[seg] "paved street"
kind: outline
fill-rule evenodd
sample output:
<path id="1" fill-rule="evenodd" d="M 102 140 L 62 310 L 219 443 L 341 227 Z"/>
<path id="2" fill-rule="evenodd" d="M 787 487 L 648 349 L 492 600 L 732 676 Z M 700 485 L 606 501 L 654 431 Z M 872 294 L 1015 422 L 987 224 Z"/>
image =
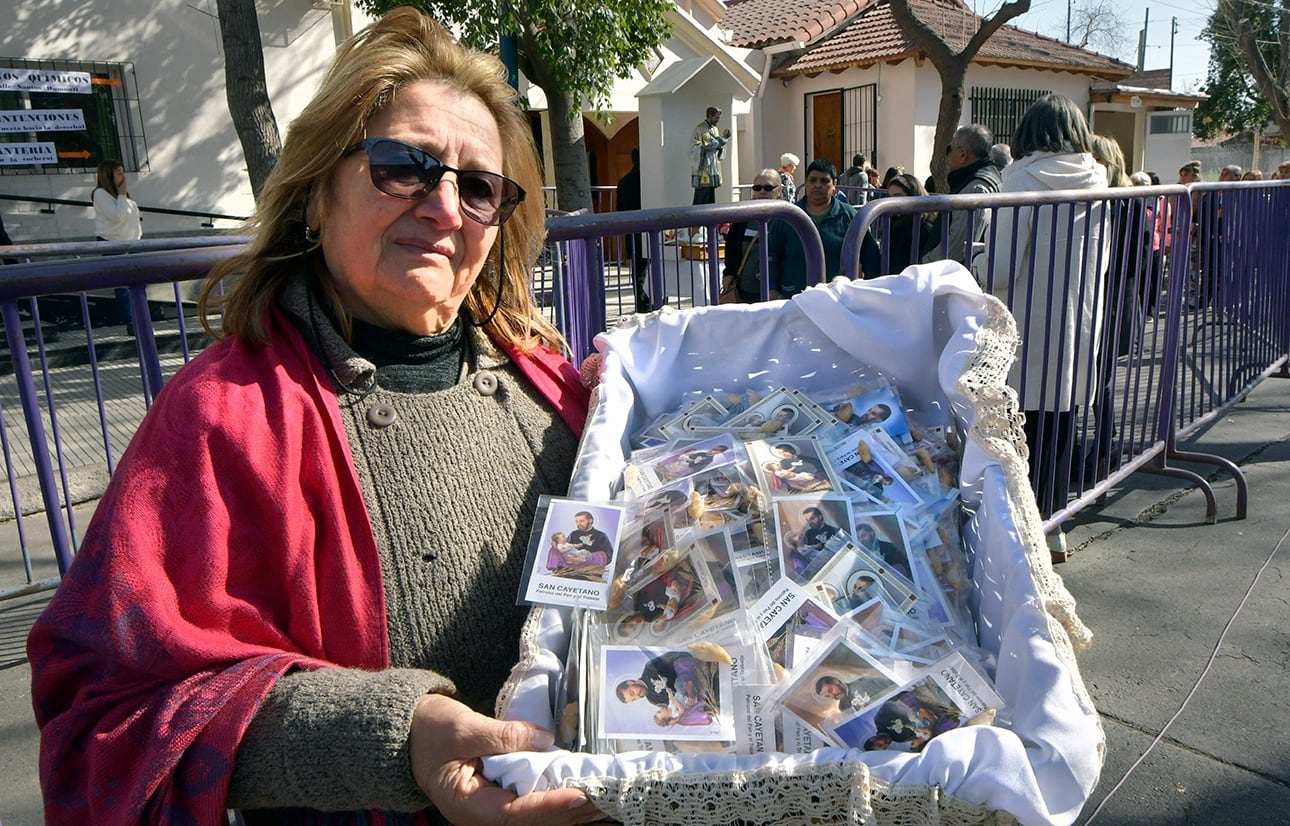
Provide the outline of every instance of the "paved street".
<path id="1" fill-rule="evenodd" d="M 1249 518 L 1234 520 L 1234 486 L 1224 475 L 1214 475 L 1219 507 L 1219 524 L 1204 525 L 1204 497 L 1173 479 L 1140 473 L 1112 492 L 1104 504 L 1082 511 L 1070 527 L 1071 560 L 1058 569 L 1079 601 L 1079 613 L 1095 633 L 1094 648 L 1081 659 L 1082 672 L 1100 711 L 1109 742 L 1102 779 L 1079 822 L 1101 824 L 1281 824 L 1290 808 L 1290 747 L 1283 735 L 1290 704 L 1283 685 L 1290 648 L 1290 609 L 1286 597 L 1286 538 L 1290 525 L 1290 381 L 1269 378 L 1228 415 L 1188 443 L 1231 459 L 1242 467 L 1250 484 Z M 36 767 L 38 736 L 30 712 L 29 669 L 23 657 L 23 638 L 48 596 L 37 594 L 0 601 L 0 818 L 6 826 L 41 823 Z M 46 530 L 43 518 L 27 520 L 37 579 L 54 574 L 50 553 L 37 538 Z M 11 522 L 0 536 L 0 576 L 22 575 L 20 564 L 15 571 L 16 541 Z M 65 429 L 98 438 L 95 412 Z M 77 524 L 84 528 L 92 505 L 76 507 Z M 1213 467 L 1192 464 L 1192 468 L 1209 475 Z"/>

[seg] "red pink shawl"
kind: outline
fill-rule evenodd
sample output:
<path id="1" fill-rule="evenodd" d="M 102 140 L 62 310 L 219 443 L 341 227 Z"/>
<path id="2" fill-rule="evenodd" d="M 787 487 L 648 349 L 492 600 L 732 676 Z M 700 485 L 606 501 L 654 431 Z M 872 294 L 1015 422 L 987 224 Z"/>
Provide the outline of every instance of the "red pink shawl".
<path id="1" fill-rule="evenodd" d="M 88 527 L 75 562 L 28 639 L 35 714 L 42 733 L 40 772 L 48 823 L 224 823 L 227 792 L 236 748 L 256 709 L 280 675 L 293 668 L 350 667 L 378 669 L 388 666 L 387 626 L 377 551 L 334 394 L 318 359 L 295 326 L 275 312 L 271 321 L 274 345 L 255 349 L 228 338 L 210 347 L 170 381 L 138 430 Z M 581 433 L 589 398 L 571 364 L 545 348 L 528 355 L 507 353 L 575 433 Z"/>

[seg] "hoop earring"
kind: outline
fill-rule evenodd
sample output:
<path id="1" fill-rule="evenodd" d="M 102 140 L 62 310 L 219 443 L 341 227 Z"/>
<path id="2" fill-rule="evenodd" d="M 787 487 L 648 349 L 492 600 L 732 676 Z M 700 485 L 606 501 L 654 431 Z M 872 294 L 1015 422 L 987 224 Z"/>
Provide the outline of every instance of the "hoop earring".
<path id="1" fill-rule="evenodd" d="M 312 183 L 307 185 L 301 212 L 301 223 L 303 227 L 301 254 L 308 253 L 317 247 L 321 238 L 321 228 L 311 228 L 308 223 L 308 207 L 312 192 Z"/>

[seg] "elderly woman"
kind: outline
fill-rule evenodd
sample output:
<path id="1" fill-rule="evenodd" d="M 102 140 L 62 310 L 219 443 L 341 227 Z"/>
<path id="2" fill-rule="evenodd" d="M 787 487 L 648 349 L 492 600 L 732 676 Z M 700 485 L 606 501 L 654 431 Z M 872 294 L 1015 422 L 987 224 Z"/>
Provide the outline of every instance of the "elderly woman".
<path id="1" fill-rule="evenodd" d="M 760 246 L 759 242 L 760 224 L 745 221 L 733 222 L 726 236 L 722 291 L 736 290 L 740 303 L 754 303 L 761 300 Z M 780 198 L 781 183 L 776 170 L 767 168 L 758 173 L 752 185 L 752 200 L 771 200 Z"/>
<path id="2" fill-rule="evenodd" d="M 1026 414 L 1025 429 L 1039 509 L 1046 516 L 1066 505 L 1074 437 L 1074 416 L 1079 409 L 1094 401 L 1097 354 L 1105 299 L 1104 273 L 1109 261 L 1107 229 L 1109 223 L 1100 204 L 1068 203 L 1060 205 L 999 210 L 996 215 L 995 248 L 973 260 L 976 271 L 990 260 L 990 271 L 977 273 L 985 288 L 1003 300 L 1015 314 L 1023 343 L 1009 381 L 1017 389 Z M 1046 192 L 1054 190 L 1105 190 L 1107 183 L 1106 171 L 1092 158 L 1093 140 L 1082 111 L 1069 98 L 1052 93 L 1037 100 L 1021 118 L 1011 144 L 1015 161 L 1002 172 L 1002 192 Z M 1062 541 L 1054 534 L 1054 551 Z"/>
<path id="3" fill-rule="evenodd" d="M 795 171 L 800 162 L 799 157 L 792 153 L 783 153 L 780 157 L 780 163 L 778 174 L 781 186 L 781 198 L 791 203 L 796 201 L 797 186 L 795 180 Z"/>
<path id="4" fill-rule="evenodd" d="M 538 166 L 530 131 L 498 60 L 458 46 L 436 22 L 401 8 L 342 46 L 316 97 L 294 123 L 260 201 L 251 245 L 213 272 L 202 301 L 210 309 L 223 286 L 224 336 L 176 375 L 159 396 L 110 482 L 72 568 L 29 638 L 35 712 L 42 731 L 41 776 L 48 823 L 226 823 L 226 807 L 243 809 L 248 823 L 586 822 L 599 816 L 576 789 L 516 797 L 478 775 L 479 756 L 550 746 L 551 733 L 487 716 L 505 710 L 526 613 L 515 601 L 538 496 L 565 493 L 588 398 L 557 351 L 560 336 L 538 316 L 525 285 L 544 231 Z"/>

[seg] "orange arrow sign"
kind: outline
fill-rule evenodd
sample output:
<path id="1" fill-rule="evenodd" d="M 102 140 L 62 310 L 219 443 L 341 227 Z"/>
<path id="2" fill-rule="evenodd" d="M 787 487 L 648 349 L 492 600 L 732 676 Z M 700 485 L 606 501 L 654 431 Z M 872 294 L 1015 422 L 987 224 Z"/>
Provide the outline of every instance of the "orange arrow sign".
<path id="1" fill-rule="evenodd" d="M 58 158 L 67 158 L 88 159 L 91 154 L 88 150 L 82 150 L 78 152 L 58 152 Z"/>
<path id="2" fill-rule="evenodd" d="M 120 86 L 122 85 L 120 80 L 111 78 L 103 78 L 91 77 L 91 85 L 101 85 Z"/>

